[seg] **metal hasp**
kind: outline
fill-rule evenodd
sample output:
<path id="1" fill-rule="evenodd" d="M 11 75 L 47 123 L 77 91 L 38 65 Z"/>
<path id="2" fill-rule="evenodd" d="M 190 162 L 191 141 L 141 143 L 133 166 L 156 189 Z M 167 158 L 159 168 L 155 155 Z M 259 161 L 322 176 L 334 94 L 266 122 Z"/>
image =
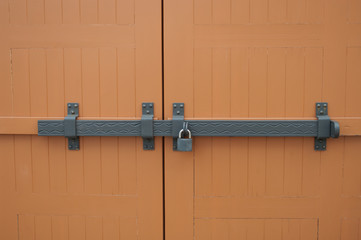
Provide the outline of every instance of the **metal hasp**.
<path id="1" fill-rule="evenodd" d="M 154 144 L 153 120 L 154 114 L 154 103 L 143 103 L 142 106 L 141 130 L 141 135 L 143 139 L 143 150 L 153 150 L 155 149 Z"/>
<path id="2" fill-rule="evenodd" d="M 173 150 L 177 151 L 177 141 L 179 134 L 179 132 L 183 129 L 184 117 L 184 103 L 173 103 L 173 111 L 172 128 L 173 146 Z"/>
<path id="3" fill-rule="evenodd" d="M 338 122 L 332 121 L 328 115 L 328 103 L 324 102 L 319 102 L 317 103 L 316 104 L 316 116 L 318 120 L 317 123 L 317 137 L 315 138 L 315 142 L 314 149 L 317 151 L 325 151 L 327 148 L 327 138 L 338 138 L 339 136 L 340 130 Z"/>
<path id="4" fill-rule="evenodd" d="M 77 135 L 77 133 L 76 120 L 79 115 L 79 104 L 77 103 L 68 103 L 67 106 L 67 111 L 68 115 L 65 117 L 64 122 L 64 136 L 68 138 L 68 149 L 71 150 L 79 150 L 80 146 L 79 148 L 80 143 L 79 138 Z"/>

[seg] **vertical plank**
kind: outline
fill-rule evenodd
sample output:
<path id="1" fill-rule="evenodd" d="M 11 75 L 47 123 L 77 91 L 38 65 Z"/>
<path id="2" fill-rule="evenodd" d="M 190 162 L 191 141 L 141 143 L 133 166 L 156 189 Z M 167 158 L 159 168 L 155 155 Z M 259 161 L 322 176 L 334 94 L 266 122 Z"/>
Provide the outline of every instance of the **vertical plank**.
<path id="1" fill-rule="evenodd" d="M 213 53 L 212 49 L 206 48 L 201 48 L 197 49 L 194 49 L 194 83 L 193 81 L 194 100 L 193 105 L 195 117 L 212 117 L 212 84 L 208 84 L 212 82 L 212 70 Z M 195 163 L 194 167 L 195 175 L 195 189 L 194 189 L 196 196 L 212 196 L 212 163 L 213 159 L 212 151 L 205 150 L 212 146 L 213 138 L 203 138 L 198 140 L 194 139 L 194 150 Z"/>
<path id="2" fill-rule="evenodd" d="M 45 14 L 44 19 L 45 24 L 61 24 L 63 20 L 62 7 L 62 0 L 44 0 L 44 9 Z"/>
<path id="3" fill-rule="evenodd" d="M 34 216 L 32 215 L 18 215 L 19 220 L 18 221 L 19 227 L 18 231 L 20 240 L 35 240 L 35 235 Z"/>
<path id="4" fill-rule="evenodd" d="M 268 48 L 268 54 L 267 97 L 267 117 L 285 117 L 285 94 L 286 78 L 285 74 L 286 66 L 286 48 Z M 283 195 L 283 181 L 284 162 L 285 158 L 284 153 L 285 138 L 267 138 L 266 163 L 266 194 L 272 196 L 279 196 Z"/>
<path id="5" fill-rule="evenodd" d="M 230 100 L 230 81 L 231 83 L 230 74 L 230 49 L 217 48 L 213 50 L 212 73 L 212 118 L 230 118 L 230 108 L 231 104 Z M 212 150 L 213 160 L 212 162 L 213 166 L 213 191 L 216 196 L 223 196 L 229 194 L 230 182 L 230 138 L 213 138 Z"/>
<path id="6" fill-rule="evenodd" d="M 12 54 L 13 68 L 13 109 L 14 116 L 29 116 L 31 111 L 30 101 L 29 64 L 29 59 L 28 50 L 20 50 L 13 50 Z M 15 168 L 16 190 L 20 192 L 33 192 L 33 169 L 31 153 L 32 149 L 31 144 L 31 136 L 15 136 L 14 140 L 15 150 Z M 24 104 L 24 102 L 28 102 L 28 104 Z"/>
<path id="7" fill-rule="evenodd" d="M 195 239 L 198 240 L 211 240 L 212 238 L 212 232 L 210 231 L 211 227 L 209 225 L 210 220 L 204 219 L 196 219 L 195 222 Z"/>
<path id="8" fill-rule="evenodd" d="M 65 104 L 64 88 L 65 82 L 64 83 L 63 49 L 46 49 L 46 77 L 47 79 L 48 117 L 55 117 L 64 116 L 66 107 Z M 66 141 L 63 137 L 48 137 L 49 151 L 48 159 L 49 163 L 50 191 L 52 192 L 65 193 L 67 190 L 67 183 L 66 174 L 67 168 L 65 155 Z"/>
<path id="9" fill-rule="evenodd" d="M 119 184 L 118 183 L 119 189 L 119 193 L 125 195 L 135 195 L 137 192 L 138 183 L 137 180 L 137 174 L 138 176 L 137 167 L 138 163 L 137 158 L 137 153 L 136 155 L 137 148 L 136 144 L 137 138 L 118 138 L 118 152 L 119 150 L 118 159 L 119 164 L 118 168 Z"/>
<path id="10" fill-rule="evenodd" d="M 232 48 L 231 51 L 230 69 L 231 73 L 230 95 L 231 103 L 230 109 L 232 118 L 247 117 L 249 104 L 248 101 L 249 98 L 248 93 L 249 66 L 248 57 L 249 52 L 247 48 Z M 247 194 L 248 176 L 248 138 L 231 138 L 230 149 L 230 195 L 243 196 Z"/>
<path id="11" fill-rule="evenodd" d="M 231 73 L 230 93 L 231 103 L 231 117 L 234 118 L 244 117 L 248 117 L 249 97 L 248 87 L 249 87 L 249 56 L 249 52 L 247 48 L 232 48 L 231 51 L 230 69 Z M 199 109 L 196 109 L 197 113 Z"/>
<path id="12" fill-rule="evenodd" d="M 250 54 L 249 77 L 249 117 L 265 117 L 267 112 L 267 49 L 263 48 L 256 48 L 251 50 Z M 256 196 L 263 195 L 265 191 L 266 155 L 266 138 L 249 138 L 249 184 L 248 191 L 251 196 Z"/>
<path id="13" fill-rule="evenodd" d="M 28 193 L 33 191 L 33 175 L 31 151 L 32 151 L 31 140 L 31 136 L 24 136 L 20 135 L 14 137 L 14 143 L 15 147 L 14 150 L 15 166 L 16 190 L 22 193 L 26 192 Z"/>
<path id="14" fill-rule="evenodd" d="M 135 49 L 131 48 L 118 48 L 116 52 L 117 72 L 116 70 L 117 80 L 117 99 L 118 97 L 117 106 L 117 117 L 136 117 L 136 108 L 135 103 L 136 93 L 135 84 L 136 86 L 135 79 Z"/>
<path id="15" fill-rule="evenodd" d="M 68 240 L 69 233 L 68 224 L 68 217 L 66 216 L 52 216 L 51 224 L 52 228 L 52 240 Z"/>
<path id="16" fill-rule="evenodd" d="M 323 49 L 319 48 L 305 48 L 305 69 L 304 98 L 304 117 L 311 117 L 315 115 L 315 103 L 321 101 L 322 97 L 322 92 L 323 74 L 322 70 L 323 66 Z M 320 153 L 313 150 L 314 146 L 314 139 L 308 138 L 304 138 L 303 145 L 303 162 L 302 185 L 302 194 L 308 196 L 318 196 L 320 193 L 320 178 L 321 170 Z"/>
<path id="17" fill-rule="evenodd" d="M 310 239 L 313 240 L 317 240 L 318 238 L 318 227 L 317 221 L 319 220 L 313 219 L 303 219 L 300 224 L 300 240 L 306 240 Z"/>
<path id="18" fill-rule="evenodd" d="M 285 117 L 285 103 L 286 98 L 285 94 L 286 90 L 285 91 L 286 83 L 286 48 L 268 48 L 268 72 L 267 79 L 268 77 L 267 86 L 267 117 Z"/>
<path id="19" fill-rule="evenodd" d="M 211 24 L 213 20 L 212 17 L 213 17 L 212 14 L 213 7 L 212 0 L 194 0 L 194 24 Z"/>
<path id="20" fill-rule="evenodd" d="M 229 234 L 228 221 L 230 220 L 223 219 L 221 220 L 211 220 L 212 222 L 211 230 L 212 232 L 212 238 L 215 239 L 229 239 Z"/>
<path id="21" fill-rule="evenodd" d="M 63 23 L 66 24 L 76 24 L 80 23 L 80 0 L 62 0 L 62 9 Z"/>
<path id="22" fill-rule="evenodd" d="M 80 15 L 81 17 L 80 22 L 84 24 L 93 24 L 98 23 L 98 1 L 96 0 L 80 0 L 81 9 Z"/>
<path id="23" fill-rule="evenodd" d="M 29 68 L 30 88 L 30 92 L 31 116 L 38 117 L 47 116 L 48 108 L 47 83 L 46 74 L 47 70 L 46 61 L 46 53 L 44 49 L 29 49 Z M 48 138 L 46 137 L 31 136 L 32 155 L 33 175 L 34 192 L 48 192 L 50 187 L 49 186 L 49 172 L 48 149 Z"/>
<path id="24" fill-rule="evenodd" d="M 69 239 L 67 240 L 86 240 L 86 228 L 85 217 L 83 216 L 70 216 L 69 219 Z"/>
<path id="25" fill-rule="evenodd" d="M 301 48 L 288 48 L 286 56 L 286 89 L 285 87 L 286 95 L 286 117 L 303 117 L 304 89 L 304 50 Z M 284 193 L 288 195 L 295 196 L 301 195 L 302 183 L 302 158 L 303 138 L 285 138 L 285 152 L 284 175 Z"/>
<path id="26" fill-rule="evenodd" d="M 213 62 L 213 53 L 212 49 L 206 48 L 201 48 L 197 49 L 194 49 L 194 79 L 193 83 L 194 99 L 193 105 L 194 111 L 194 117 L 212 117 L 212 102 L 213 104 L 212 95 L 212 88 L 213 76 L 212 70 Z"/>
<path id="27" fill-rule="evenodd" d="M 44 8 L 44 0 L 27 0 L 27 5 L 28 23 L 31 24 L 43 24 L 45 23 Z"/>
<path id="28" fill-rule="evenodd" d="M 9 1 L 10 19 L 10 23 L 13 24 L 26 24 L 27 22 L 28 13 L 27 12 L 27 0 L 11 0 L 13 1 Z"/>
<path id="29" fill-rule="evenodd" d="M 231 21 L 231 0 L 213 0 L 213 23 L 216 24 L 229 24 Z"/>
<path id="30" fill-rule="evenodd" d="M 113 217 L 103 217 L 103 230 L 102 239 L 105 240 L 119 240 L 120 238 L 119 220 L 118 217 Z"/>
<path id="31" fill-rule="evenodd" d="M 250 19 L 250 1 L 240 0 L 231 0 L 231 23 L 234 24 L 244 24 L 249 23 Z"/>
<path id="32" fill-rule="evenodd" d="M 102 217 L 86 217 L 86 239 L 89 240 L 97 240 L 102 239 L 102 225 L 103 227 Z"/>
<path id="33" fill-rule="evenodd" d="M 30 94 L 29 87 L 30 89 L 29 76 L 29 65 L 28 50 L 24 49 L 13 49 L 11 53 L 12 59 L 12 71 L 13 77 L 12 75 L 13 93 L 13 116 L 30 116 Z M 24 105 L 24 101 L 29 103 L 25 104 Z"/>
<path id="34" fill-rule="evenodd" d="M 251 1 L 250 2 L 250 23 L 266 23 L 268 20 L 268 7 L 267 0 L 253 0 Z"/>
<path id="35" fill-rule="evenodd" d="M 51 216 L 35 216 L 35 232 L 36 240 L 48 240 L 52 238 L 51 227 Z"/>
<path id="36" fill-rule="evenodd" d="M 359 0 L 349 0 L 348 3 L 348 18 L 349 22 L 354 23 L 361 23 L 361 17 L 359 13 L 361 10 L 361 1 Z"/>
<path id="37" fill-rule="evenodd" d="M 135 21 L 135 0 L 116 0 L 116 23 L 119 24 L 133 24 Z"/>
<path id="38" fill-rule="evenodd" d="M 99 82 L 100 80 L 100 98 L 101 108 L 100 106 L 101 111 L 100 112 L 101 116 L 113 117 L 117 116 L 117 86 L 117 79 L 116 72 L 117 74 L 116 55 L 116 50 L 112 48 L 105 48 L 100 50 L 99 55 L 100 77 Z"/>
<path id="39" fill-rule="evenodd" d="M 350 196 L 357 197 L 361 196 L 361 163 L 359 157 L 357 153 L 359 147 L 361 143 L 361 137 L 354 138 L 346 137 L 345 140 L 345 150 L 343 162 L 343 194 L 346 196 Z"/>
<path id="40" fill-rule="evenodd" d="M 114 48 L 109 48 L 105 49 L 101 49 L 99 54 L 100 74 L 100 92 L 101 116 L 113 116 L 113 117 L 117 116 L 118 104 L 118 89 L 117 74 L 118 70 L 117 61 L 117 50 Z M 101 174 L 102 192 L 110 194 L 117 193 L 119 180 L 118 177 L 118 145 L 117 138 L 103 137 L 105 138 L 101 138 L 101 168 L 102 172 Z"/>
<path id="41" fill-rule="evenodd" d="M 353 219 L 343 218 L 341 222 L 341 234 L 340 239 L 343 240 L 359 240 L 359 228 L 358 223 L 359 225 L 359 220 L 357 219 Z"/>
<path id="42" fill-rule="evenodd" d="M 324 18 L 325 16 L 324 11 L 325 11 L 324 7 L 326 3 L 324 0 L 306 0 L 306 19 L 307 23 L 314 24 L 319 24 L 324 22 Z"/>
<path id="43" fill-rule="evenodd" d="M 287 15 L 288 23 L 296 24 L 305 23 L 306 21 L 306 0 L 288 0 L 287 5 Z"/>
<path id="44" fill-rule="evenodd" d="M 265 220 L 265 226 L 264 230 L 265 232 L 264 239 L 267 240 L 271 240 L 282 239 L 282 219 L 269 219 Z"/>
<path id="45" fill-rule="evenodd" d="M 80 111 L 81 116 L 83 112 L 82 107 L 82 88 L 81 65 L 81 49 L 72 49 L 64 49 L 64 54 L 63 58 L 64 62 L 64 70 L 65 92 L 65 103 L 71 102 L 75 102 L 79 103 Z M 76 193 L 83 192 L 84 183 L 83 178 L 84 178 L 83 174 L 84 170 L 83 161 L 83 139 L 81 139 L 81 145 L 79 151 L 66 151 L 67 167 L 67 174 L 68 192 Z"/>
<path id="46" fill-rule="evenodd" d="M 248 158 L 249 160 L 248 151 L 248 138 L 231 138 L 230 149 L 230 188 L 230 196 L 246 196 L 248 187 Z M 205 151 L 207 151 L 206 149 L 205 147 Z"/>
<path id="47" fill-rule="evenodd" d="M 269 3 L 268 15 L 269 13 L 269 22 L 272 23 L 287 23 L 287 0 L 269 0 L 268 5 Z"/>
<path id="48" fill-rule="evenodd" d="M 247 235 L 247 240 L 263 240 L 264 238 L 264 223 L 265 225 L 264 219 L 256 219 L 258 220 L 246 221 Z"/>
<path id="49" fill-rule="evenodd" d="M 136 222 L 136 219 L 130 218 L 119 218 L 119 232 L 120 238 L 121 240 L 125 239 L 134 240 L 138 239 L 138 235 L 137 230 L 138 226 Z"/>
<path id="50" fill-rule="evenodd" d="M 346 92 L 347 92 L 346 96 L 346 100 L 345 109 L 347 117 L 357 117 L 361 116 L 361 111 L 359 107 L 359 104 L 361 100 L 360 92 L 361 90 L 361 84 L 360 80 L 361 76 L 361 70 L 358 64 L 361 60 L 361 47 L 357 47 L 353 48 L 347 48 L 347 61 Z"/>
<path id="51" fill-rule="evenodd" d="M 118 0 L 103 0 L 98 2 L 98 8 L 99 18 L 99 24 L 114 24 L 116 21 L 116 10 L 115 2 Z"/>

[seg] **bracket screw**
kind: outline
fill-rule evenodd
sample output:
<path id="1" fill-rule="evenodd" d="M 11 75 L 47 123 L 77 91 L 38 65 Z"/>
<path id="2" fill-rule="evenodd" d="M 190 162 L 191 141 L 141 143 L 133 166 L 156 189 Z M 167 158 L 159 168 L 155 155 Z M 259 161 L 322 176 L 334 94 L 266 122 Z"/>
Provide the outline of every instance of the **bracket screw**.
<path id="1" fill-rule="evenodd" d="M 72 109 L 71 114 L 75 114 L 75 111 L 73 110 Z"/>
<path id="2" fill-rule="evenodd" d="M 324 149 L 327 147 L 324 145 L 321 147 Z"/>
<path id="3" fill-rule="evenodd" d="M 71 108 L 71 104 L 68 104 L 68 108 Z"/>
<path id="4" fill-rule="evenodd" d="M 149 107 L 152 108 L 154 106 L 151 104 L 149 104 Z"/>
<path id="5" fill-rule="evenodd" d="M 324 113 L 323 109 L 322 111 L 321 109 L 320 114 L 323 115 Z"/>
<path id="6" fill-rule="evenodd" d="M 151 112 L 148 110 L 145 112 L 148 114 Z"/>
<path id="7" fill-rule="evenodd" d="M 144 108 L 147 106 L 144 104 L 141 106 Z"/>
<path id="8" fill-rule="evenodd" d="M 172 106 L 175 108 L 178 106 L 175 104 Z"/>
<path id="9" fill-rule="evenodd" d="M 316 146 L 316 149 L 319 149 L 319 146 Z"/>
<path id="10" fill-rule="evenodd" d="M 180 113 L 180 111 L 175 112 L 177 113 L 178 116 Z"/>
<path id="11" fill-rule="evenodd" d="M 78 108 L 78 104 L 75 104 L 74 107 L 77 108 Z"/>
<path id="12" fill-rule="evenodd" d="M 185 106 L 182 104 L 179 106 L 182 108 Z"/>

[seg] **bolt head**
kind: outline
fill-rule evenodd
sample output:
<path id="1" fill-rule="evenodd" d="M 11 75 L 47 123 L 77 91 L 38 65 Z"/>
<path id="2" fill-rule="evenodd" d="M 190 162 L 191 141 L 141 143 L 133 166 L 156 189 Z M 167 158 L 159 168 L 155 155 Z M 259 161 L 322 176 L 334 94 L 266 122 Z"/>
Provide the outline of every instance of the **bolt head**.
<path id="1" fill-rule="evenodd" d="M 78 104 L 75 104 L 74 107 L 77 108 L 78 108 Z"/>
<path id="2" fill-rule="evenodd" d="M 180 111 L 175 112 L 179 115 L 180 113 Z"/>
<path id="3" fill-rule="evenodd" d="M 71 114 L 75 114 L 75 111 L 73 110 L 72 109 Z"/>
<path id="4" fill-rule="evenodd" d="M 185 106 L 182 104 L 179 106 L 182 108 Z"/>
<path id="5" fill-rule="evenodd" d="M 151 112 L 148 110 L 145 112 L 148 114 Z"/>
<path id="6" fill-rule="evenodd" d="M 144 108 L 147 106 L 144 104 L 141 106 Z"/>
<path id="7" fill-rule="evenodd" d="M 175 104 L 172 106 L 175 108 L 178 106 Z"/>
<path id="8" fill-rule="evenodd" d="M 149 104 L 149 107 L 152 108 L 153 106 L 153 104 Z"/>

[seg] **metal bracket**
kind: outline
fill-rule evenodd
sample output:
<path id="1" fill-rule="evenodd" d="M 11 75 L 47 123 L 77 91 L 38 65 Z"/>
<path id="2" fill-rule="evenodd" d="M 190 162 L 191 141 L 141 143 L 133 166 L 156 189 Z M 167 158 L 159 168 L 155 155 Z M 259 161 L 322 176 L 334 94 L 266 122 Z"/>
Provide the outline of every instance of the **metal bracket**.
<path id="1" fill-rule="evenodd" d="M 173 103 L 173 111 L 172 128 L 173 146 L 173 150 L 177 151 L 177 140 L 180 130 L 183 129 L 184 115 L 184 103 Z"/>
<path id="2" fill-rule="evenodd" d="M 79 104 L 77 103 L 68 103 L 67 106 L 67 112 L 69 114 L 65 117 L 64 122 L 64 136 L 68 138 L 68 149 L 71 150 L 79 150 L 80 146 L 79 142 L 79 138 L 77 135 L 76 120 L 79 115 Z"/>
<path id="3" fill-rule="evenodd" d="M 153 126 L 154 108 L 154 104 L 152 103 L 143 103 L 142 106 L 141 130 L 141 135 L 143 139 L 143 150 L 153 150 L 155 149 L 154 144 L 154 135 Z"/>
<path id="4" fill-rule="evenodd" d="M 316 103 L 316 116 L 318 120 L 317 127 L 317 136 L 315 139 L 315 150 L 318 151 L 325 151 L 327 147 L 327 140 L 331 135 L 331 120 L 329 116 L 328 115 L 328 103 L 324 102 L 320 102 Z"/>

